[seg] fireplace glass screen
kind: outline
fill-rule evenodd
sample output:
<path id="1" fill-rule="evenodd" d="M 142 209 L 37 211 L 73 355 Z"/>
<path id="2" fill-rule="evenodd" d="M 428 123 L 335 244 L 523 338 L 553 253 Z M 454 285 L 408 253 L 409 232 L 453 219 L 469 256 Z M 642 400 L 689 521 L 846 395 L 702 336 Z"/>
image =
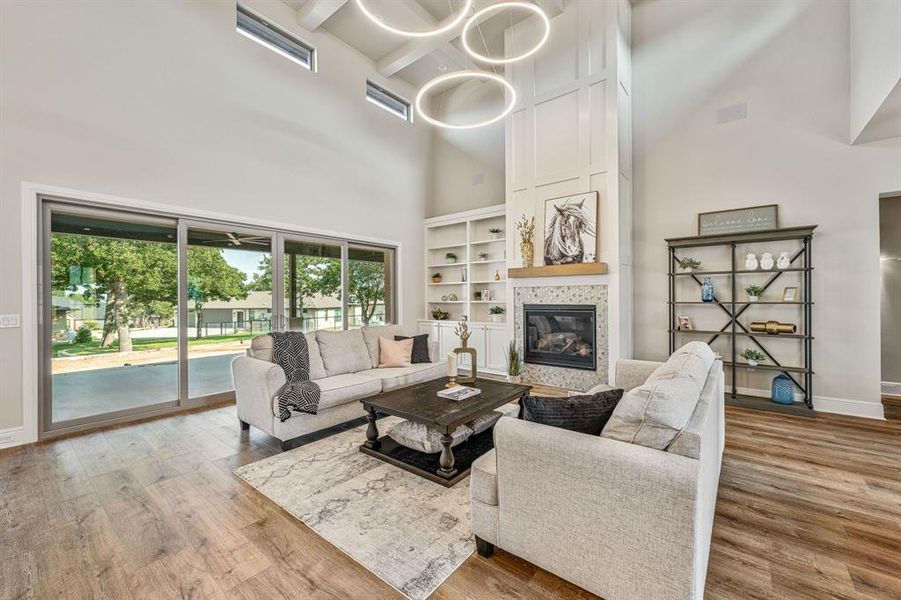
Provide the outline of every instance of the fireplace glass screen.
<path id="1" fill-rule="evenodd" d="M 596 307 L 592 305 L 524 305 L 524 339 L 525 343 L 524 362 L 529 363 L 590 370 L 596 370 Z"/>

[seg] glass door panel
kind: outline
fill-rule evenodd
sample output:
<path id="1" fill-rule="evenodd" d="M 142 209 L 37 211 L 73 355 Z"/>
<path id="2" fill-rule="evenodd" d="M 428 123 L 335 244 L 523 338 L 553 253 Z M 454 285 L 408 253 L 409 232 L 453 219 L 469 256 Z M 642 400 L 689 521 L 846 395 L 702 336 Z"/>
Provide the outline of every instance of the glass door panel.
<path id="1" fill-rule="evenodd" d="M 284 301 L 285 327 L 288 331 L 342 330 L 344 326 L 344 309 L 342 297 L 342 245 L 315 241 L 307 241 L 300 239 L 284 239 L 282 243 L 284 282 Z"/>
<path id="2" fill-rule="evenodd" d="M 348 327 L 353 328 L 380 325 L 396 322 L 394 314 L 394 300 L 389 292 L 393 289 L 394 249 L 349 244 L 348 252 Z"/>
<path id="3" fill-rule="evenodd" d="M 272 236 L 263 232 L 250 232 L 228 228 L 221 229 L 189 226 L 187 230 L 187 269 L 186 286 L 188 398 L 193 399 L 232 392 L 231 362 L 235 356 L 244 354 L 252 337 L 271 331 L 273 326 L 272 261 Z"/>
<path id="4" fill-rule="evenodd" d="M 46 323 L 44 360 L 50 362 L 45 377 L 43 430 L 89 423 L 145 407 L 178 402 L 178 339 L 176 323 L 178 264 L 176 221 L 47 204 L 44 211 L 47 251 L 44 305 Z"/>

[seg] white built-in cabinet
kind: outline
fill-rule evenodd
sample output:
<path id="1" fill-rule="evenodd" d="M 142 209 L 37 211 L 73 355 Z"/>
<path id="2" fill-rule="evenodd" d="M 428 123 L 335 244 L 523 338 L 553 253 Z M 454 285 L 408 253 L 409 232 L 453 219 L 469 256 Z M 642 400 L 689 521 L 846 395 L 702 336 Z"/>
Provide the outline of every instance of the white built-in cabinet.
<path id="1" fill-rule="evenodd" d="M 471 333 L 468 345 L 476 349 L 478 370 L 500 374 L 506 373 L 505 352 L 510 341 L 506 321 L 512 310 L 512 298 L 508 293 L 506 246 L 507 230 L 505 205 L 490 207 L 427 219 L 424 226 L 425 294 L 424 319 L 420 321 L 420 333 L 429 333 L 431 340 L 438 342 L 440 353 L 442 357 L 461 344 L 453 330 L 464 315 L 468 317 Z M 431 312 L 437 308 L 449 314 L 447 320 L 434 320 Z M 503 307 L 505 312 L 499 318 L 490 316 L 492 307 Z M 468 367 L 469 355 L 461 355 L 460 367 Z M 456 260 L 450 263 L 446 257 L 447 253 L 456 254 Z M 433 276 L 440 272 L 442 280 L 434 283 Z M 480 294 L 487 290 L 488 300 L 483 300 Z M 490 229 L 501 229 L 500 233 L 492 233 Z"/>

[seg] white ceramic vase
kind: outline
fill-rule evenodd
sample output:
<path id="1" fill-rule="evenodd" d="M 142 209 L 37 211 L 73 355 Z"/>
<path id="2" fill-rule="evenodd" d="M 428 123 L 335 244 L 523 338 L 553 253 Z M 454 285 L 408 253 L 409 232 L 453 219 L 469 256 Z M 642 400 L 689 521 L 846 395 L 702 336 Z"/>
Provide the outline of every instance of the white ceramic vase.
<path id="1" fill-rule="evenodd" d="M 758 267 L 758 260 L 755 254 L 750 253 L 746 255 L 745 268 L 747 270 L 756 270 Z"/>
<path id="2" fill-rule="evenodd" d="M 772 270 L 775 264 L 772 254 L 768 252 L 762 254 L 760 261 L 760 268 L 764 270 Z"/>
<path id="3" fill-rule="evenodd" d="M 748 366 L 752 367 L 756 367 L 759 364 L 757 360 L 749 359 L 747 359 L 747 362 Z"/>
<path id="4" fill-rule="evenodd" d="M 517 384 L 521 382 L 521 376 L 519 375 L 507 375 L 506 379 L 508 383 L 510 383 Z"/>
<path id="5" fill-rule="evenodd" d="M 749 295 L 748 300 L 749 298 L 749 302 L 753 303 L 758 301 L 759 299 L 759 297 L 757 296 L 753 296 Z"/>
<path id="6" fill-rule="evenodd" d="M 503 315 L 499 314 L 491 314 L 490 317 L 492 322 L 499 323 L 503 321 Z"/>
<path id="7" fill-rule="evenodd" d="M 791 263 L 788 251 L 781 252 L 777 261 L 776 266 L 781 270 L 788 269 Z"/>

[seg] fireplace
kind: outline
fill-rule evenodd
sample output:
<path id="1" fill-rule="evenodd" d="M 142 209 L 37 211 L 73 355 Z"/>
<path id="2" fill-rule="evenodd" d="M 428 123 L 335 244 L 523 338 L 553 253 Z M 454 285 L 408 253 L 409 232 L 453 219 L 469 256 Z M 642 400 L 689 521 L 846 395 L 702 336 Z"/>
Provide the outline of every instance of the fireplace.
<path id="1" fill-rule="evenodd" d="M 523 315 L 524 363 L 537 364 L 594 371 L 596 367 L 596 307 L 592 305 L 569 305 L 523 304 Z"/>

